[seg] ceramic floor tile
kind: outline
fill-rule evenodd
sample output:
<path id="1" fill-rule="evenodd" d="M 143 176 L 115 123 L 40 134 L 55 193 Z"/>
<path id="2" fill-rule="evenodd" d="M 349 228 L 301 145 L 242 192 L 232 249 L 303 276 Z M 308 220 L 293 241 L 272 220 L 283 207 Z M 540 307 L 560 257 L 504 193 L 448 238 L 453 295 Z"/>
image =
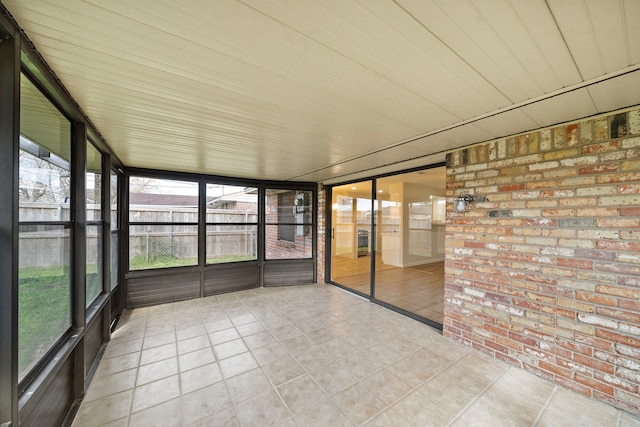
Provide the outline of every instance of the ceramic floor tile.
<path id="1" fill-rule="evenodd" d="M 334 361 L 331 358 L 317 348 L 311 348 L 298 353 L 294 356 L 296 360 L 307 372 L 311 372 L 321 368 L 328 365 Z"/>
<path id="2" fill-rule="evenodd" d="M 277 386 L 292 380 L 305 374 L 305 370 L 298 364 L 294 358 L 289 355 L 286 355 L 273 362 L 265 363 L 261 365 L 265 373 L 274 386 Z"/>
<path id="3" fill-rule="evenodd" d="M 181 372 L 183 372 L 205 365 L 212 363 L 216 361 L 213 351 L 210 347 L 207 347 L 190 353 L 184 354 L 179 356 L 179 367 Z"/>
<path id="4" fill-rule="evenodd" d="M 439 366 L 418 364 L 408 359 L 404 359 L 388 367 L 389 371 L 391 372 L 401 380 L 415 389 L 420 386 L 438 373 L 441 369 Z"/>
<path id="5" fill-rule="evenodd" d="M 182 372 L 180 374 L 181 389 L 183 394 L 205 387 L 222 380 L 222 374 L 217 363 L 211 363 L 194 369 Z"/>
<path id="6" fill-rule="evenodd" d="M 205 348 L 210 346 L 209 336 L 205 335 L 201 335 L 199 336 L 179 341 L 177 343 L 178 354 L 182 355 L 191 352 Z"/>
<path id="7" fill-rule="evenodd" d="M 161 346 L 155 347 L 148 349 L 142 351 L 140 360 L 140 364 L 143 365 L 156 362 L 177 356 L 177 349 L 175 343 L 170 343 Z"/>
<path id="8" fill-rule="evenodd" d="M 571 425 L 580 426 L 591 426 L 614 427 L 618 425 L 617 418 L 617 411 L 611 407 L 563 389 L 557 389 L 539 420 L 536 426 L 543 427 L 559 427 Z"/>
<path id="9" fill-rule="evenodd" d="M 167 332 L 169 333 L 158 334 L 160 335 L 145 336 L 142 348 L 145 350 L 150 348 L 157 347 L 168 344 L 175 343 L 176 341 L 176 336 L 174 332 Z"/>
<path id="10" fill-rule="evenodd" d="M 110 375 L 127 370 L 135 368 L 139 365 L 140 352 L 135 352 L 111 358 L 103 358 L 96 370 L 94 378 Z"/>
<path id="11" fill-rule="evenodd" d="M 445 426 L 456 417 L 445 412 L 434 403 L 424 396 L 419 393 L 413 392 L 390 408 L 403 419 L 407 426 L 418 426 L 423 427 L 432 426 L 434 427 Z M 477 426 L 489 426 L 493 427 L 493 424 L 483 424 L 481 423 Z"/>
<path id="12" fill-rule="evenodd" d="M 177 340 L 179 341 L 198 336 L 207 334 L 207 332 L 203 324 L 195 326 L 184 328 L 177 328 L 176 331 Z"/>
<path id="13" fill-rule="evenodd" d="M 229 341 L 221 344 L 215 345 L 213 347 L 216 356 L 218 360 L 224 359 L 239 354 L 249 351 L 247 347 L 242 339 L 237 339 L 235 340 Z"/>
<path id="14" fill-rule="evenodd" d="M 126 391 L 110 395 L 97 400 L 91 401 L 84 399 L 73 422 L 72 427 L 80 427 L 104 424 L 113 421 L 124 418 L 128 416 L 133 398 L 133 388 Z"/>
<path id="15" fill-rule="evenodd" d="M 103 356 L 104 358 L 108 358 L 120 356 L 127 354 L 141 351 L 143 339 L 136 339 L 134 340 L 117 343 L 110 343 L 107 348 Z"/>
<path id="16" fill-rule="evenodd" d="M 351 427 L 355 425 L 344 415 L 333 401 L 328 399 L 316 404 L 310 408 L 303 410 L 294 416 L 298 424 L 298 425 L 306 427 L 325 427 L 329 426 L 334 427 Z"/>
<path id="17" fill-rule="evenodd" d="M 132 409 L 132 413 L 137 412 L 176 398 L 180 396 L 180 389 L 178 377 L 177 375 L 137 387 L 135 388 Z"/>
<path id="18" fill-rule="evenodd" d="M 231 321 L 225 317 L 225 318 L 213 320 L 209 322 L 205 323 L 205 327 L 209 334 L 211 333 L 228 329 L 234 327 Z"/>
<path id="19" fill-rule="evenodd" d="M 245 426 L 275 426 L 280 424 L 291 418 L 291 414 L 287 409 L 284 403 L 273 389 L 264 393 L 240 403 L 236 407 L 240 421 Z"/>
<path id="20" fill-rule="evenodd" d="M 254 358 L 250 353 L 243 353 L 220 361 L 219 365 L 222 371 L 224 378 L 229 378 L 242 373 L 249 371 L 258 367 L 258 364 Z"/>
<path id="21" fill-rule="evenodd" d="M 179 427 L 185 425 L 183 415 L 182 400 L 179 396 L 178 398 L 168 401 L 133 414 L 130 418 L 130 426 L 141 427 L 156 427 L 161 425 Z"/>
<path id="22" fill-rule="evenodd" d="M 278 387 L 277 390 L 283 400 L 291 412 L 295 414 L 309 408 L 315 404 L 327 398 L 327 396 L 322 390 L 308 375 L 304 375 Z"/>
<path id="23" fill-rule="evenodd" d="M 363 385 L 372 393 L 386 404 L 390 405 L 399 400 L 411 391 L 412 387 L 402 381 L 388 369 L 384 369 L 362 380 L 361 383 Z"/>
<path id="24" fill-rule="evenodd" d="M 604 405 L 552 385 L 524 371 L 514 368 L 445 338 L 432 328 L 330 286 L 309 286 L 261 289 L 125 312 L 110 342 L 74 421 L 73 427 L 95 426 L 134 427 L 139 425 L 206 426 L 275 425 L 283 427 L 332 426 L 393 426 L 432 425 L 453 427 L 537 425 L 541 427 L 570 425 L 640 427 L 640 421 Z M 437 305 L 413 304 L 409 286 L 404 294 L 394 296 L 417 310 L 429 310 Z"/>
<path id="25" fill-rule="evenodd" d="M 243 325 L 236 326 L 238 333 L 243 337 L 249 336 L 257 333 L 267 331 L 258 321 L 254 321 Z"/>
<path id="26" fill-rule="evenodd" d="M 98 399 L 130 389 L 134 388 L 137 373 L 137 369 L 131 369 L 123 372 L 116 373 L 112 375 L 96 378 L 92 381 L 84 399 L 86 401 L 90 401 Z"/>
<path id="27" fill-rule="evenodd" d="M 336 404 L 347 416 L 351 421 L 358 425 L 372 418 L 382 411 L 386 404 L 379 399 L 361 384 L 356 384 L 334 395 L 333 399 Z"/>
<path id="28" fill-rule="evenodd" d="M 461 367 L 454 364 L 421 386 L 417 391 L 427 397 L 445 411 L 453 414 L 457 414 L 479 397 L 482 393 L 492 382 L 483 377 L 477 376 Z"/>
<path id="29" fill-rule="evenodd" d="M 206 424 L 206 422 L 220 422 L 221 419 L 228 418 L 235 416 L 231 399 L 223 382 L 219 382 L 182 396 L 185 424 L 189 426 L 195 425 L 199 420 L 204 420 L 200 425 L 215 425 L 213 424 Z M 227 411 L 228 409 L 232 411 L 230 415 Z M 227 424 L 217 424 L 221 426 Z"/>
<path id="30" fill-rule="evenodd" d="M 231 377 L 226 380 L 228 391 L 233 401 L 237 403 L 262 393 L 272 388 L 271 384 L 266 376 L 260 368 L 257 368 L 250 371 Z"/>
<path id="31" fill-rule="evenodd" d="M 352 375 L 348 367 L 338 365 L 337 363 L 333 363 L 314 371 L 310 372 L 310 376 L 320 385 L 325 392 L 331 395 L 347 388 L 354 384 L 359 380 L 354 376 Z"/>
<path id="32" fill-rule="evenodd" d="M 235 340 L 240 338 L 240 336 L 236 329 L 232 327 L 225 329 L 221 330 L 210 333 L 209 336 L 211 344 L 216 345 L 224 343 L 230 341 Z"/>
<path id="33" fill-rule="evenodd" d="M 136 384 L 138 386 L 177 374 L 178 372 L 178 363 L 177 358 L 173 357 L 171 358 L 148 364 L 141 366 L 138 370 L 138 374 Z"/>

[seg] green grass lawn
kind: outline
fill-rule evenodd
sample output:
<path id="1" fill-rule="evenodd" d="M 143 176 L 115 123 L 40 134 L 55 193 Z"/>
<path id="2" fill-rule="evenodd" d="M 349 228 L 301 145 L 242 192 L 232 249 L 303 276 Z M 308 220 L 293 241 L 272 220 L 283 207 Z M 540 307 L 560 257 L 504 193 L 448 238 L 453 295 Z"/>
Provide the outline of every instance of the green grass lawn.
<path id="1" fill-rule="evenodd" d="M 144 256 L 136 256 L 131 258 L 130 263 L 130 271 L 141 270 L 185 266 L 197 266 L 198 262 L 197 258 L 173 258 L 169 256 L 159 256 L 152 258 L 147 261 Z M 255 259 L 255 256 L 239 255 L 230 255 L 226 256 L 207 259 L 207 264 L 216 264 L 228 262 L 233 262 L 251 260 Z"/>
<path id="2" fill-rule="evenodd" d="M 19 342 L 18 357 L 19 373 L 20 379 L 41 358 L 71 325 L 70 300 L 70 275 L 68 269 L 61 267 L 55 268 L 20 268 L 19 273 L 19 289 L 18 338 Z"/>

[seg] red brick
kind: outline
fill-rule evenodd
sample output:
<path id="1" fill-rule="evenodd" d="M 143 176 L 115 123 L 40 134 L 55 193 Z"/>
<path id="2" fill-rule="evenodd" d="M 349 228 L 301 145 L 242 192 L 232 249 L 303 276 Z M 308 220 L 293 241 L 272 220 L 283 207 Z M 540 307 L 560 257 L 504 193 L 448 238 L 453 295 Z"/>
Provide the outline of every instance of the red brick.
<path id="1" fill-rule="evenodd" d="M 576 353 L 581 354 L 585 356 L 592 356 L 593 350 L 591 346 L 576 342 L 576 341 L 569 340 L 558 337 L 555 342 L 560 346 L 568 349 Z"/>
<path id="2" fill-rule="evenodd" d="M 630 300 L 619 298 L 618 301 L 618 307 L 621 308 L 630 310 L 638 312 L 640 312 L 640 301 L 634 300 Z"/>
<path id="3" fill-rule="evenodd" d="M 640 184 L 623 184 L 618 186 L 618 193 L 621 194 L 636 194 L 640 193 Z"/>
<path id="4" fill-rule="evenodd" d="M 495 357 L 498 359 L 515 366 L 520 366 L 520 362 L 516 359 L 512 357 L 502 353 L 495 353 Z"/>
<path id="5" fill-rule="evenodd" d="M 615 368 L 613 364 L 609 363 L 579 354 L 574 354 L 574 361 L 577 363 L 594 368 L 595 370 L 610 374 L 614 374 Z"/>
<path id="6" fill-rule="evenodd" d="M 548 380 L 552 382 L 556 380 L 555 375 L 552 373 L 541 369 L 535 366 L 531 365 L 527 363 L 523 363 L 522 365 L 523 369 L 532 373 L 537 376 Z"/>
<path id="7" fill-rule="evenodd" d="M 602 393 L 612 396 L 614 395 L 614 388 L 610 385 L 601 382 L 577 373 L 573 376 L 575 381 L 584 385 L 592 389 L 600 391 Z"/>
<path id="8" fill-rule="evenodd" d="M 640 242 L 625 242 L 606 240 L 600 240 L 596 242 L 596 249 L 609 250 L 621 251 L 630 252 L 640 252 Z"/>
<path id="9" fill-rule="evenodd" d="M 640 278 L 638 277 L 631 277 L 619 276 L 616 282 L 620 285 L 634 287 L 639 287 L 640 289 Z"/>
<path id="10" fill-rule="evenodd" d="M 524 190 L 525 188 L 525 183 L 513 183 L 511 184 L 499 185 L 498 187 L 498 191 L 501 192 L 507 192 Z"/>
<path id="11" fill-rule="evenodd" d="M 597 227 L 602 228 L 633 228 L 635 229 L 640 228 L 640 219 L 635 219 L 624 217 L 618 218 L 605 218 L 597 219 Z"/>
<path id="12" fill-rule="evenodd" d="M 572 371 L 561 367 L 551 363 L 549 363 L 541 359 L 538 363 L 539 368 L 552 373 L 558 376 L 568 378 L 572 378 Z"/>
<path id="13" fill-rule="evenodd" d="M 628 275 L 640 276 L 640 265 L 635 265 L 619 263 L 608 263 L 596 262 L 594 265 L 594 270 L 601 272 L 610 272 Z"/>
<path id="14" fill-rule="evenodd" d="M 596 329 L 596 337 L 612 341 L 613 342 L 623 344 L 631 347 L 640 348 L 640 338 L 633 337 L 625 335 L 603 329 Z"/>
<path id="15" fill-rule="evenodd" d="M 620 215 L 623 216 L 635 216 L 640 217 L 640 207 L 621 207 L 620 210 Z"/>
<path id="16" fill-rule="evenodd" d="M 621 144 L 619 140 L 609 141 L 604 143 L 588 145 L 583 147 L 581 151 L 585 155 L 597 153 L 602 153 L 612 151 L 620 150 Z"/>
<path id="17" fill-rule="evenodd" d="M 557 187 L 557 181 L 555 180 L 546 180 L 544 181 L 535 181 L 527 182 L 526 185 L 526 189 L 528 190 L 545 189 L 553 189 Z"/>
<path id="18" fill-rule="evenodd" d="M 577 124 L 566 125 L 566 144 L 569 148 L 570 147 L 578 144 L 578 128 Z"/>
<path id="19" fill-rule="evenodd" d="M 491 349 L 504 354 L 509 354 L 509 352 L 508 347 L 499 344 L 488 340 L 484 340 L 484 345 Z"/>
<path id="20" fill-rule="evenodd" d="M 557 265 L 566 267 L 582 269 L 591 270 L 593 269 L 593 262 L 589 261 L 581 260 L 573 258 L 557 258 Z"/>
<path id="21" fill-rule="evenodd" d="M 573 391 L 588 397 L 592 396 L 592 389 L 583 385 L 566 378 L 558 377 L 555 381 L 560 385 Z"/>
<path id="22" fill-rule="evenodd" d="M 595 165 L 579 168 L 578 173 L 581 175 L 592 174 L 609 173 L 618 171 L 618 164 L 598 164 L 600 165 Z"/>
<path id="23" fill-rule="evenodd" d="M 614 252 L 600 250 L 590 249 L 585 249 L 577 248 L 574 254 L 576 258 L 584 258 L 597 260 L 610 261 L 614 261 L 616 258 L 616 253 Z"/>
<path id="24" fill-rule="evenodd" d="M 606 340 L 597 338 L 593 336 L 587 335 L 577 332 L 575 334 L 575 339 L 577 342 L 592 346 L 601 349 L 605 351 L 613 351 L 613 345 L 611 341 Z"/>
<path id="25" fill-rule="evenodd" d="M 640 324 L 640 313 L 636 313 L 604 307 L 596 307 L 596 313 L 602 316 L 606 316 L 612 318 L 635 323 Z"/>
<path id="26" fill-rule="evenodd" d="M 614 286 L 604 285 L 596 285 L 596 292 L 602 293 L 604 294 L 617 296 L 626 298 L 635 299 L 640 298 L 640 290 L 634 289 L 623 288 Z"/>
<path id="27" fill-rule="evenodd" d="M 638 393 L 639 386 L 616 376 L 609 374 L 596 371 L 594 373 L 594 377 L 599 380 L 606 383 L 613 385 L 617 388 L 625 390 L 634 393 Z"/>
<path id="28" fill-rule="evenodd" d="M 599 183 L 610 183 L 623 182 L 640 181 L 640 172 L 635 172 L 633 173 L 622 173 L 618 174 L 602 175 L 598 176 L 597 181 Z"/>
<path id="29" fill-rule="evenodd" d="M 598 305 L 603 305 L 615 307 L 617 303 L 617 299 L 613 297 L 597 294 L 579 291 L 576 291 L 576 298 L 580 300 L 585 301 L 591 302 Z"/>

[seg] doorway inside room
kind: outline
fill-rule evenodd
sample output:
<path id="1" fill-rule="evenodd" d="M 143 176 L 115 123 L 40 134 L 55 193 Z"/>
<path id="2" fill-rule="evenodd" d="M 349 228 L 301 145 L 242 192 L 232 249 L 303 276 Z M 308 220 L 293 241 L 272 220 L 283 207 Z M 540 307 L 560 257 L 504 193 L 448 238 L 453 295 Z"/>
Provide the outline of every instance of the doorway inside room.
<path id="1" fill-rule="evenodd" d="M 444 165 L 427 169 L 386 176 L 331 187 L 331 257 L 329 266 L 331 282 L 388 307 L 417 318 L 442 329 L 444 292 L 444 251 L 446 200 L 445 195 L 446 173 Z"/>

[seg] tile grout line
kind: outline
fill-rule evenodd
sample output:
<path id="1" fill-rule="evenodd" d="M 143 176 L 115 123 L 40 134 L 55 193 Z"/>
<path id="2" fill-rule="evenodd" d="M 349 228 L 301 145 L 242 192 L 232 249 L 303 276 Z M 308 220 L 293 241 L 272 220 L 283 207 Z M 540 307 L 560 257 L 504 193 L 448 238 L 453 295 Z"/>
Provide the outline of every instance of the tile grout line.
<path id="1" fill-rule="evenodd" d="M 540 410 L 536 418 L 532 423 L 531 426 L 533 427 L 537 425 L 544 414 L 544 413 L 550 404 L 552 400 L 555 396 L 558 390 L 558 386 L 554 384 L 554 387 L 547 400 Z"/>

